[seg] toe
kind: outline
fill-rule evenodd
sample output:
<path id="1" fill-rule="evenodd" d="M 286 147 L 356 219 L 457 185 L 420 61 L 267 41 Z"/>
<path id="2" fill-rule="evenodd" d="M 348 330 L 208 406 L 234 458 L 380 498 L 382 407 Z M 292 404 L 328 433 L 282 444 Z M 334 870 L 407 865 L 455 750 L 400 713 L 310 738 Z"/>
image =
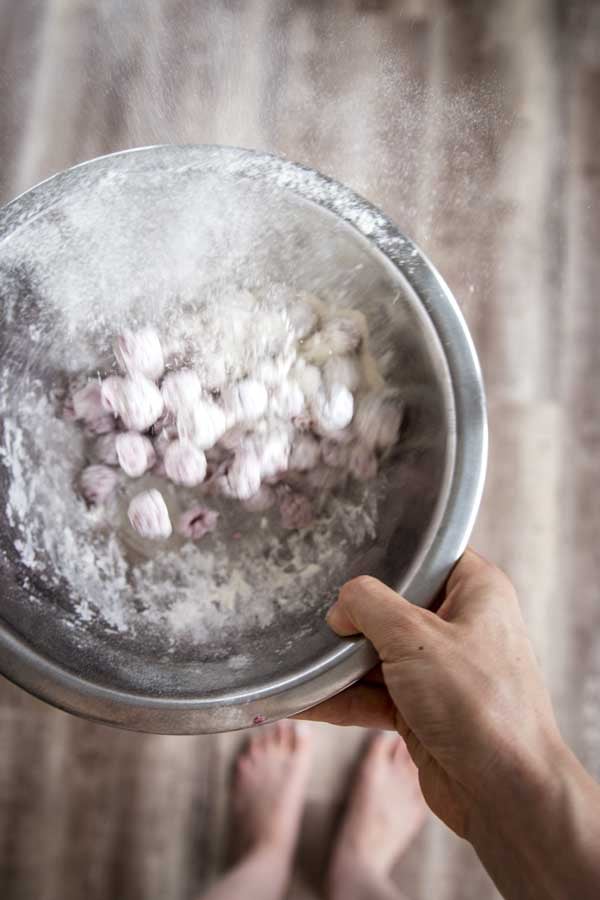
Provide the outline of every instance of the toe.
<path id="1" fill-rule="evenodd" d="M 251 776 L 252 772 L 255 771 L 255 762 L 248 752 L 241 755 L 237 760 L 235 776 L 236 776 L 236 782 L 239 786 L 245 784 Z"/>
<path id="2" fill-rule="evenodd" d="M 275 728 L 275 735 L 278 746 L 282 749 L 287 750 L 291 750 L 291 736 L 287 721 L 283 720 L 276 723 Z"/>
<path id="3" fill-rule="evenodd" d="M 389 739 L 387 733 L 383 732 L 377 734 L 371 739 L 365 759 L 367 763 L 371 761 L 376 761 L 386 758 L 389 754 Z"/>
<path id="4" fill-rule="evenodd" d="M 397 763 L 406 764 L 410 759 L 405 742 L 402 738 L 398 737 L 391 741 L 390 754 L 392 759 Z"/>
<path id="5" fill-rule="evenodd" d="M 394 742 L 393 759 L 395 765 L 408 771 L 412 772 L 416 772 L 417 770 L 409 752 L 405 741 L 401 737 Z"/>
<path id="6" fill-rule="evenodd" d="M 251 736 L 248 754 L 252 759 L 256 759 L 262 755 L 265 751 L 269 741 L 269 731 L 266 729 L 261 729 L 261 731 Z"/>
<path id="7" fill-rule="evenodd" d="M 386 733 L 382 732 L 373 735 L 370 739 L 360 767 L 359 774 L 361 781 L 368 785 L 372 783 L 374 779 L 376 780 L 389 764 L 389 746 Z"/>
<path id="8" fill-rule="evenodd" d="M 312 738 L 311 726 L 303 722 L 291 723 L 291 733 L 292 747 L 295 752 L 304 752 L 308 750 L 311 744 Z"/>
<path id="9" fill-rule="evenodd" d="M 287 745 L 290 752 L 295 752 L 298 748 L 298 736 L 300 729 L 297 729 L 296 725 L 292 722 L 288 720 L 285 724 L 286 729 L 287 741 Z"/>
<path id="10" fill-rule="evenodd" d="M 250 735 L 247 740 L 243 742 L 239 749 L 238 756 L 238 765 L 242 763 L 243 760 L 250 760 L 252 756 L 252 752 L 255 740 L 254 736 Z"/>

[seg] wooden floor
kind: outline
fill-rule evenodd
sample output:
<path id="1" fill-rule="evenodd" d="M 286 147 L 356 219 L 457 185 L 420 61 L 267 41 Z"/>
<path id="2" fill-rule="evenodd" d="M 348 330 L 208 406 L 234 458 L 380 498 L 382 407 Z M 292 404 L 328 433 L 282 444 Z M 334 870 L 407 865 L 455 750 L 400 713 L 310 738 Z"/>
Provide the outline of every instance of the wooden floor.
<path id="1" fill-rule="evenodd" d="M 0 0 L 0 200 L 4 202 L 46 175 L 84 159 L 126 147 L 163 142 L 217 142 L 267 149 L 309 164 L 348 183 L 383 208 L 426 249 L 463 305 L 481 356 L 489 398 L 491 449 L 489 479 L 475 538 L 476 546 L 505 567 L 516 582 L 565 735 L 586 764 L 600 777 L 600 85 L 600 4 L 581 0 L 464 0 L 215 0 Z M 222 866 L 229 827 L 226 782 L 238 736 L 158 737 L 124 733 L 79 721 L 46 707 L 6 682 L 0 684 L 0 894 L 4 900 L 187 900 L 196 896 Z M 321 727 L 294 896 L 313 896 L 323 872 L 332 829 L 363 734 Z M 398 870 L 398 881 L 412 900 L 489 900 L 497 895 L 469 849 L 432 818 Z"/>

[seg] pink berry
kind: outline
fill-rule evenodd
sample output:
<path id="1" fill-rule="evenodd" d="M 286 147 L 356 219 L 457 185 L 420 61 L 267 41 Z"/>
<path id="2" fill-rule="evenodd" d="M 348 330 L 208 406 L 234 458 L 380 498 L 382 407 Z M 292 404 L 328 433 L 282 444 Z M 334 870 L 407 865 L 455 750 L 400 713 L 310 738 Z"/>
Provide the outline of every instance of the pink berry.
<path id="1" fill-rule="evenodd" d="M 119 464 L 116 448 L 116 443 L 117 433 L 113 431 L 97 438 L 93 446 L 92 453 L 95 460 L 106 465 L 115 466 Z"/>
<path id="2" fill-rule="evenodd" d="M 164 453 L 164 466 L 167 477 L 176 483 L 190 487 L 203 483 L 207 470 L 207 461 L 204 453 L 189 441 L 177 439 L 171 442 Z"/>
<path id="3" fill-rule="evenodd" d="M 264 384 L 254 378 L 246 378 L 229 388 L 223 392 L 223 401 L 226 413 L 230 416 L 233 422 L 246 422 L 258 420 L 266 412 L 268 401 L 268 393 Z"/>
<path id="4" fill-rule="evenodd" d="M 75 418 L 87 422 L 92 421 L 106 415 L 107 410 L 104 407 L 102 402 L 101 385 L 99 381 L 91 381 L 73 393 L 71 400 L 71 404 Z"/>
<path id="5" fill-rule="evenodd" d="M 86 422 L 84 430 L 86 434 L 91 436 L 100 435 L 105 435 L 115 430 L 116 424 L 115 418 L 111 414 L 107 414 Z"/>
<path id="6" fill-rule="evenodd" d="M 184 369 L 167 374 L 162 384 L 161 391 L 165 407 L 175 418 L 181 412 L 186 410 L 202 399 L 202 383 L 197 373 L 190 369 Z"/>
<path id="7" fill-rule="evenodd" d="M 198 505 L 183 513 L 178 520 L 177 531 L 183 536 L 192 540 L 198 540 L 216 528 L 219 513 L 206 507 Z"/>
<path id="8" fill-rule="evenodd" d="M 114 343 L 114 352 L 120 367 L 127 374 L 139 373 L 152 380 L 158 380 L 164 371 L 164 359 L 160 341 L 157 332 L 152 328 L 148 327 L 136 332 L 127 330 L 117 337 Z"/>
<path id="9" fill-rule="evenodd" d="M 128 377 L 110 376 L 102 382 L 102 401 L 106 410 L 121 418 L 127 429 L 135 431 L 144 431 L 150 428 L 159 418 L 163 412 L 164 405 L 160 391 L 154 383 L 140 373 Z"/>
<path id="10" fill-rule="evenodd" d="M 97 465 L 93 464 L 85 468 L 81 474 L 80 479 L 81 492 L 85 499 L 92 505 L 100 505 L 106 502 L 114 492 L 118 483 L 118 477 L 114 470 L 104 465 Z"/>
<path id="11" fill-rule="evenodd" d="M 128 518 L 134 530 L 144 538 L 153 539 L 166 539 L 172 534 L 172 528 L 167 507 L 163 497 L 157 489 L 150 489 L 137 495 L 131 500 L 128 510 Z"/>
<path id="12" fill-rule="evenodd" d="M 327 390 L 322 391 L 313 399 L 312 410 L 317 431 L 324 434 L 346 428 L 352 420 L 354 411 L 354 401 L 352 393 L 343 385 L 335 384 Z"/>
<path id="13" fill-rule="evenodd" d="M 254 451 L 249 448 L 242 448 L 236 455 L 232 463 L 228 466 L 225 474 L 218 476 L 218 485 L 220 490 L 224 495 L 246 501 L 258 492 L 261 482 L 261 471 L 260 460 Z"/>
<path id="14" fill-rule="evenodd" d="M 119 434 L 116 439 L 115 448 L 119 464 L 125 473 L 133 478 L 139 477 L 156 463 L 156 454 L 150 439 L 136 432 L 129 431 Z"/>
<path id="15" fill-rule="evenodd" d="M 215 403 L 205 400 L 197 400 L 196 402 L 180 409 L 177 418 L 177 427 L 180 438 L 191 441 L 201 449 L 206 450 L 214 446 L 227 430 L 227 422 L 225 414 Z"/>

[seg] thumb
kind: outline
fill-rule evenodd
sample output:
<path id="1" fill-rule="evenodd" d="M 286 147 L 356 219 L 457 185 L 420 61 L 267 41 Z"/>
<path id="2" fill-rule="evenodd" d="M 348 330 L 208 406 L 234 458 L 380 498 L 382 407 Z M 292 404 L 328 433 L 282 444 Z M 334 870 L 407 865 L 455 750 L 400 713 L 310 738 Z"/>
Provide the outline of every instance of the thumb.
<path id="1" fill-rule="evenodd" d="M 343 585 L 338 599 L 327 615 L 327 623 L 340 637 L 361 633 L 372 643 L 383 662 L 390 662 L 414 646 L 417 639 L 421 639 L 429 629 L 432 620 L 437 620 L 435 614 L 414 605 L 381 582 L 371 576 L 360 576 Z"/>

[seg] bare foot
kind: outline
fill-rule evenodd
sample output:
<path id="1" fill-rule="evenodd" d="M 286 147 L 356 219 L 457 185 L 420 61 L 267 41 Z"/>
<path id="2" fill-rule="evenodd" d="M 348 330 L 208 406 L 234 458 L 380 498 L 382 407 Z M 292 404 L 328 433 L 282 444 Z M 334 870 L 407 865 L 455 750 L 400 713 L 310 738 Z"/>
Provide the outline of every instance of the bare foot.
<path id="1" fill-rule="evenodd" d="M 401 738 L 392 738 L 385 733 L 374 737 L 365 755 L 335 847 L 330 870 L 330 881 L 334 896 L 349 897 L 354 893 L 345 887 L 362 879 L 380 883 L 387 878 L 396 859 L 402 854 L 423 824 L 426 807 L 419 785 L 417 771 Z"/>
<path id="2" fill-rule="evenodd" d="M 304 803 L 310 764 L 310 731 L 287 721 L 282 721 L 273 726 L 258 730 L 251 738 L 248 747 L 238 760 L 236 782 L 234 792 L 234 804 L 244 849 L 248 850 L 260 846 L 276 847 L 291 856 L 296 841 Z"/>

